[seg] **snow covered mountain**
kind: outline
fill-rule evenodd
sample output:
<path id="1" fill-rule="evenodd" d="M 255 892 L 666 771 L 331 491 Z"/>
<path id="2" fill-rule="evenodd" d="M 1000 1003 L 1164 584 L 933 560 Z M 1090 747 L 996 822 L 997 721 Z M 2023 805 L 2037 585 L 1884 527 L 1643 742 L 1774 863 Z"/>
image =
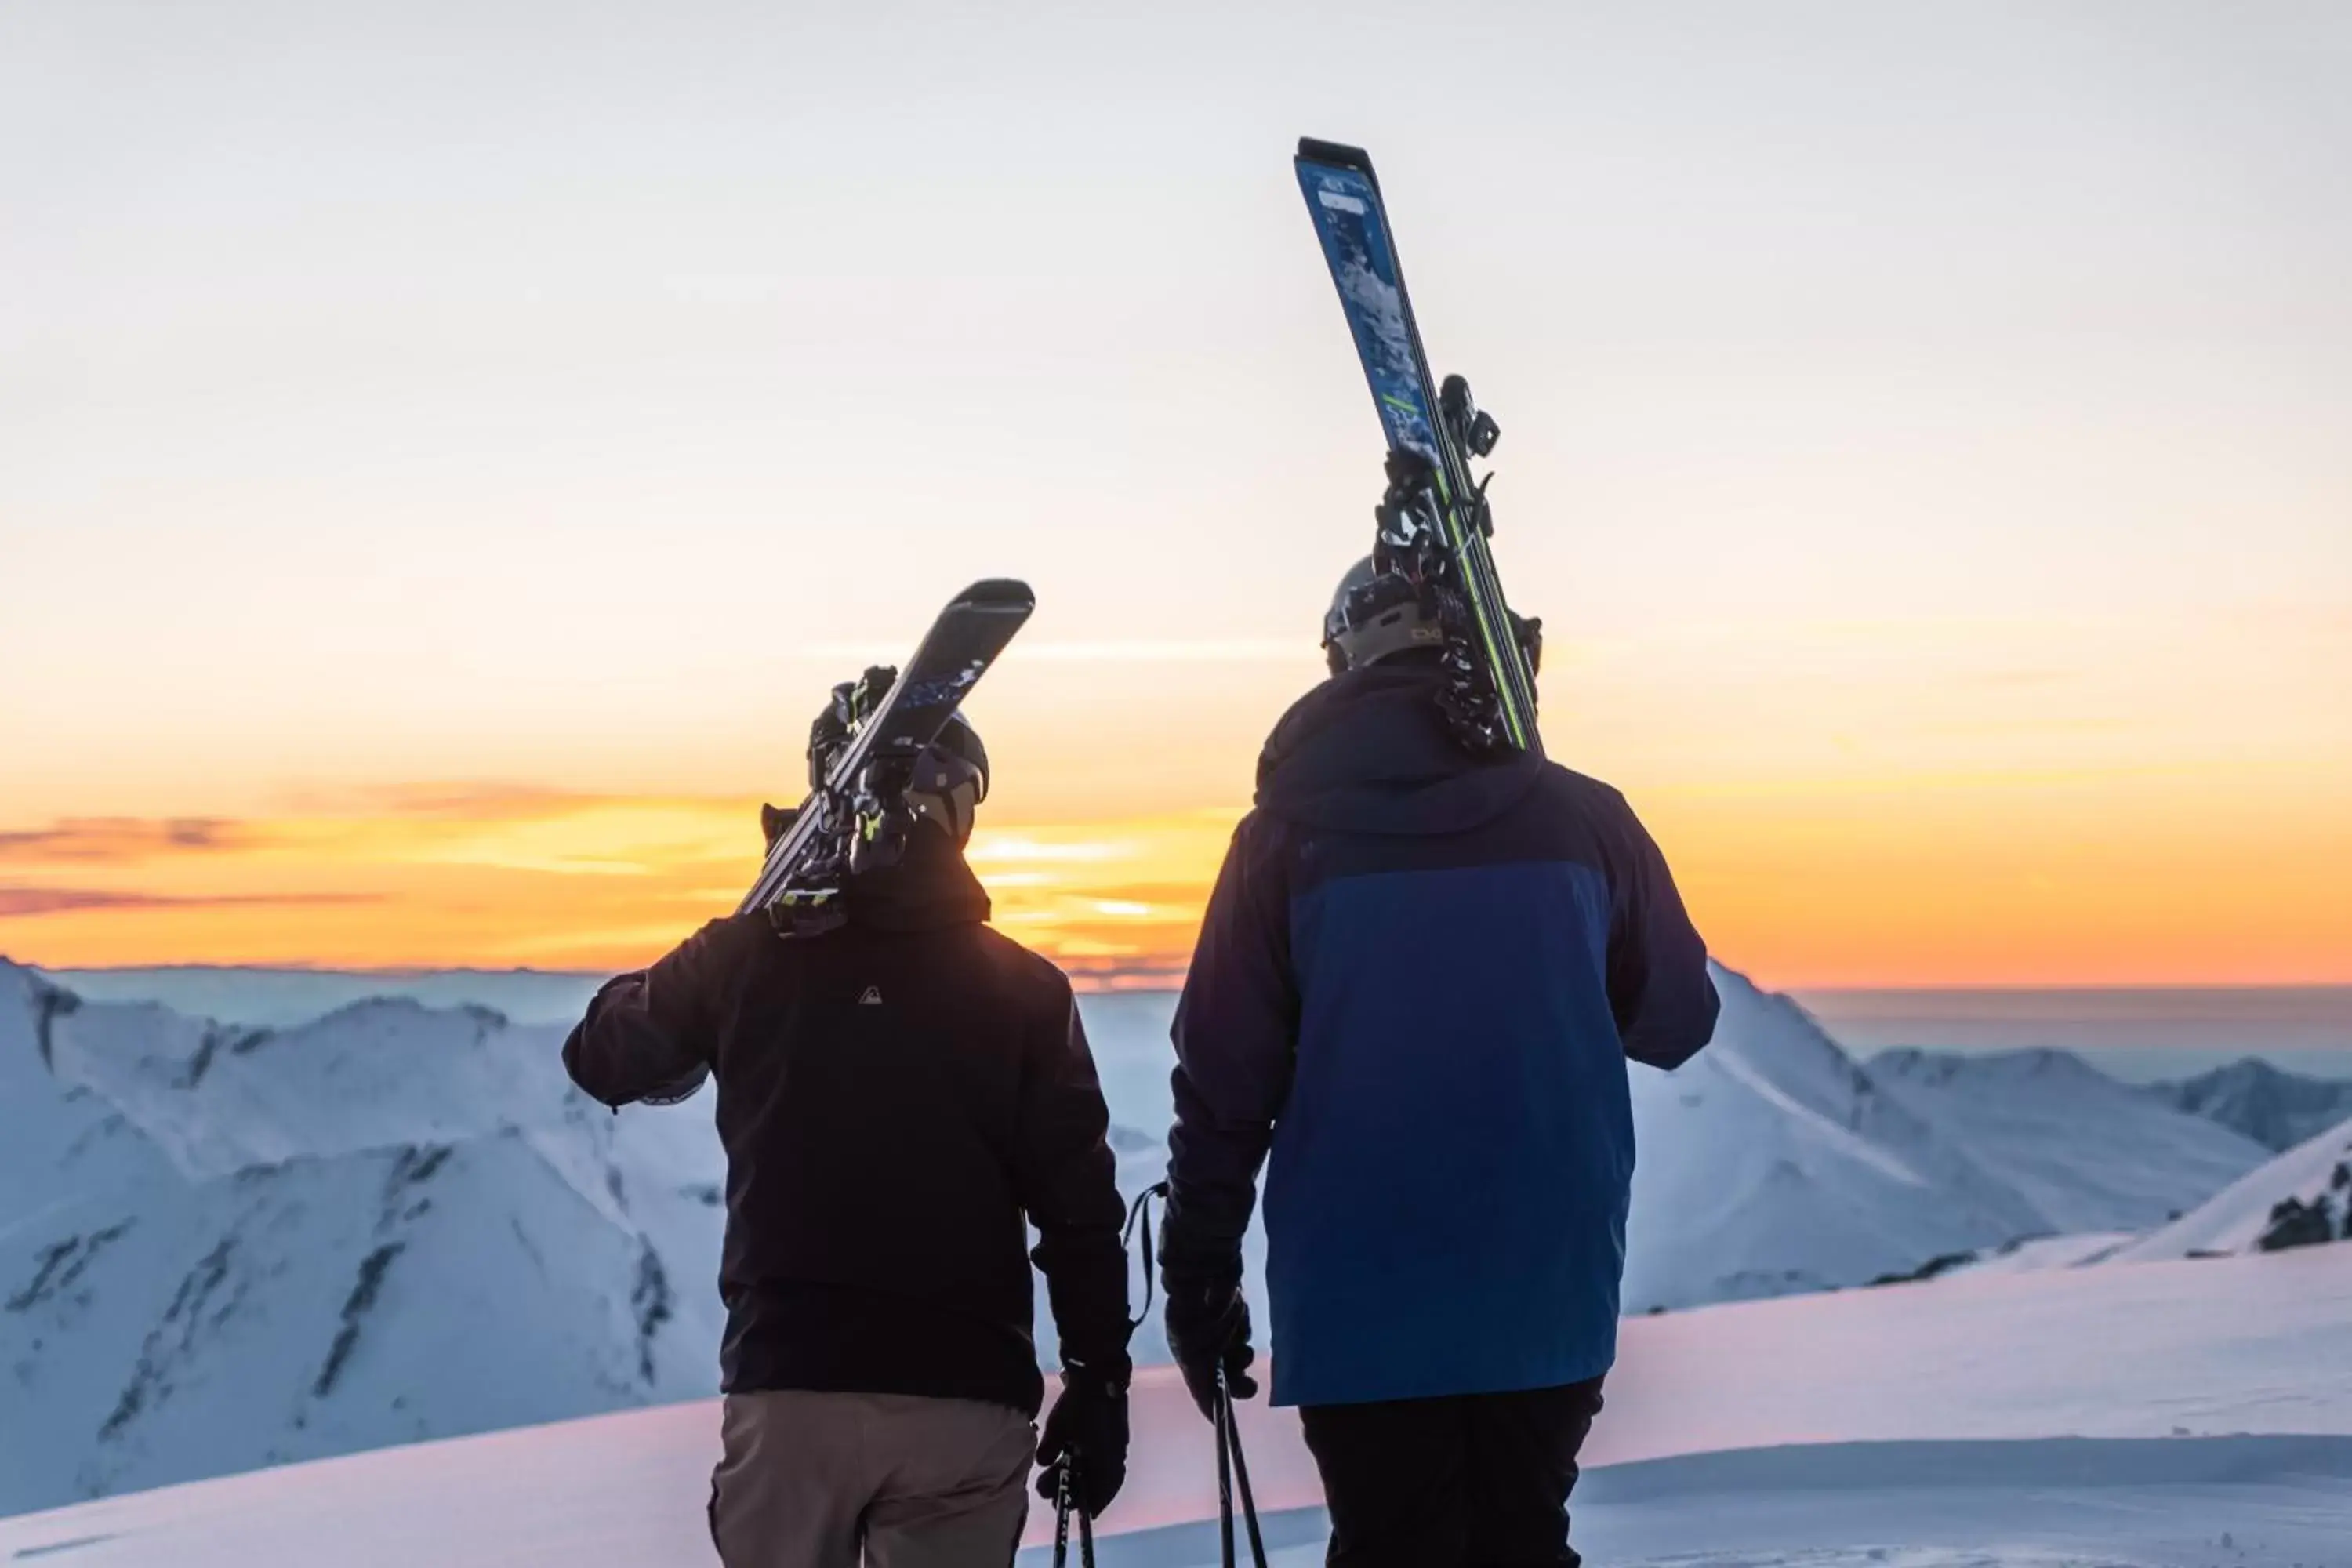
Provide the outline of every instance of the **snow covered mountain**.
<path id="1" fill-rule="evenodd" d="M 436 1013 L 405 1003 L 361 1004 L 286 1034 L 213 1026 L 156 1007 L 82 1003 L 22 969 L 0 963 L 0 1512 L 285 1460 L 708 1394 L 716 1337 L 717 1160 L 704 1109 L 615 1121 L 563 1083 L 552 1032 L 519 1030 L 481 1009 Z"/>
<path id="2" fill-rule="evenodd" d="M 0 961 L 0 1513 L 286 1460 L 708 1394 L 715 1385 L 722 1166 L 707 1095 L 680 1107 L 612 1116 L 572 1090 L 561 1071 L 555 1026 L 522 1026 L 481 1005 L 436 1010 L 410 1000 L 363 1000 L 298 1026 L 221 1026 L 149 1004 L 93 1002 Z M 2060 1200 L 2089 1212 L 2116 1184 L 2095 1169 L 2046 1173 L 2032 1193 L 1947 1120 L 1925 1113 L 1843 1052 L 1798 1006 L 1719 970 L 1724 1015 L 1714 1047 L 1673 1076 L 1636 1068 L 1637 1164 L 1625 1301 L 1629 1312 L 1859 1284 L 2053 1229 Z M 1122 1188 L 1138 1192 L 1164 1168 L 1172 996 L 1161 992 L 1082 998 L 1112 1111 Z M 1165 1359 L 1156 1320 L 1137 1335 L 1139 1361 Z M 2122 1110 L 2084 1098 L 2083 1115 Z M 2134 1098 L 2135 1115 L 2173 1114 Z"/>
<path id="3" fill-rule="evenodd" d="M 1637 1149 L 1624 1300 L 1628 1313 L 1858 1284 L 1915 1269 L 1930 1259 L 2053 1229 L 2042 1210 L 1976 1161 L 1969 1151 L 1889 1096 L 1794 1004 L 1719 967 L 1714 973 L 1725 1005 L 1713 1044 L 1675 1075 L 1633 1069 Z M 1167 1034 L 1175 998 L 1165 993 L 1090 996 L 1081 999 L 1113 1115 L 1124 1186 L 1146 1185 L 1164 1164 L 1171 1055 Z M 1155 1322 L 1138 1334 L 1139 1360 L 1165 1356 Z M 1254 1274 L 1263 1258 L 1262 1238 L 1254 1228 L 1246 1248 Z"/>
<path id="4" fill-rule="evenodd" d="M 520 1024 L 567 1025 L 578 1017 L 605 975 L 567 972 L 519 970 L 336 971 L 226 965 L 173 965 L 41 972 L 47 978 L 88 1002 L 153 1002 L 187 1015 L 254 1026 L 282 1027 L 299 1024 L 356 1002 L 388 998 L 412 1000 L 431 1007 L 484 1005 Z"/>
<path id="5" fill-rule="evenodd" d="M 2225 1125 L 2275 1152 L 2286 1152 L 2352 1115 L 2352 1081 L 2308 1077 L 2288 1072 L 2257 1058 L 2249 1058 L 2179 1082 L 2150 1085 L 2148 1092 L 2184 1110 Z"/>
<path id="6" fill-rule="evenodd" d="M 1897 1049 L 1873 1057 L 1868 1069 L 1885 1089 L 2033 1204 L 2045 1233 L 2136 1231 L 2166 1223 L 2268 1160 L 2270 1152 L 2252 1139 L 2105 1077 L 2070 1051 L 2039 1048 L 1985 1054 Z"/>
<path id="7" fill-rule="evenodd" d="M 1638 1146 L 1623 1302 L 1628 1313 L 1858 1284 L 1914 1269 L 1929 1260 L 2052 1228 L 2040 1206 L 1977 1160 L 1969 1150 L 1882 1087 L 1795 1004 L 1718 966 L 1715 977 L 1725 1005 L 1713 1044 L 1671 1076 L 1636 1068 L 1633 1076 Z"/>
<path id="8" fill-rule="evenodd" d="M 2107 1261 L 2139 1262 L 2260 1251 L 2274 1251 L 2352 1238 L 2352 1119 L 2273 1159 L 2175 1221 L 2113 1252 Z"/>

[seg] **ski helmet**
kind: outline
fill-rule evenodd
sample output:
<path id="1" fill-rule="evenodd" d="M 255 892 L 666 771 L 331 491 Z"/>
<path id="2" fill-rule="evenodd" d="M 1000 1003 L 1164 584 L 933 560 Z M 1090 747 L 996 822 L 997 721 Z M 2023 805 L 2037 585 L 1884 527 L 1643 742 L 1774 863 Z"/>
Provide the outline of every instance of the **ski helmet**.
<path id="1" fill-rule="evenodd" d="M 1366 556 L 1350 567 L 1339 584 L 1324 620 L 1323 647 L 1331 673 L 1363 668 L 1392 656 L 1415 649 L 1443 647 L 1444 628 L 1424 604 L 1419 588 L 1400 572 L 1381 570 L 1374 557 Z"/>
<path id="2" fill-rule="evenodd" d="M 987 753 L 975 730 L 959 713 L 951 715 L 937 738 L 918 758 L 904 797 L 915 814 L 938 825 L 959 845 L 966 841 L 973 829 L 977 805 L 986 798 L 990 781 Z"/>
<path id="3" fill-rule="evenodd" d="M 951 714 L 933 742 L 916 757 L 902 793 L 907 805 L 918 816 L 929 818 L 961 844 L 971 832 L 975 807 L 988 793 L 989 767 L 986 752 L 976 732 L 960 713 Z M 825 789 L 838 752 L 866 717 L 877 709 L 896 679 L 897 670 L 879 666 L 867 671 L 859 681 L 840 683 L 813 723 L 806 755 L 812 791 Z M 772 823 L 762 814 L 772 838 L 790 823 L 781 813 Z"/>

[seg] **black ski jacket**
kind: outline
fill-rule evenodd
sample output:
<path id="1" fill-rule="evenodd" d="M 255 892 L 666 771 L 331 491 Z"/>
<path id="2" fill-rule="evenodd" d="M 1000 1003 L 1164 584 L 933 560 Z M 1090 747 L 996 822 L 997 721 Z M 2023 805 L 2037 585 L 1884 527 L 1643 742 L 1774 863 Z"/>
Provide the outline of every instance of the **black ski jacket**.
<path id="1" fill-rule="evenodd" d="M 727 1225 L 719 1286 L 728 1314 L 721 1373 L 728 1392 L 788 1389 L 899 1394 L 982 1400 L 1035 1414 L 1043 1395 L 1033 1336 L 1032 1258 L 1045 1274 L 1065 1357 L 1127 1381 L 1128 1290 L 1107 1110 L 1066 978 L 1054 965 L 986 927 L 988 898 L 944 834 L 919 828 L 900 865 L 852 881 L 846 926 L 821 936 L 781 938 L 763 914 L 715 920 L 652 967 L 608 982 L 564 1047 L 565 1066 L 583 1090 L 616 1109 L 709 1067 L 718 1085 L 717 1123 L 728 1156 Z M 1024 1216 L 1041 1238 L 1027 1256 Z"/>

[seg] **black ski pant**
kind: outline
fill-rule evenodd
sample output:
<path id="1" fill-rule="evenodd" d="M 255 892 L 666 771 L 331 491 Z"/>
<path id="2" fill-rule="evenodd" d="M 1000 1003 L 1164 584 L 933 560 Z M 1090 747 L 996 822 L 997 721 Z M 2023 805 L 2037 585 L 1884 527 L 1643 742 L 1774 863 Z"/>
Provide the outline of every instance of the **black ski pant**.
<path id="1" fill-rule="evenodd" d="M 1327 1563 L 1333 1568 L 1573 1568 L 1582 1561 L 1569 1544 L 1568 1499 L 1579 1474 L 1578 1455 L 1601 1404 L 1601 1378 L 1584 1383 L 1521 1392 L 1301 1408 L 1305 1437 L 1321 1475 L 1331 1528 Z"/>

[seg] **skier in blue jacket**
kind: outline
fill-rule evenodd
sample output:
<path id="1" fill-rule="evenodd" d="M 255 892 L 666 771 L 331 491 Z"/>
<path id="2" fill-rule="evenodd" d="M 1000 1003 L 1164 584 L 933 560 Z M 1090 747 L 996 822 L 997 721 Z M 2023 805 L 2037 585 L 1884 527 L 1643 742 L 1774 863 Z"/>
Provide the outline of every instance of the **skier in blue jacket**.
<path id="1" fill-rule="evenodd" d="M 1162 1272 L 1170 1343 L 1204 1414 L 1221 1367 L 1237 1397 L 1255 1393 L 1241 1254 L 1261 1164 L 1266 1168 L 1267 1286 L 1274 1314 L 1274 1403 L 1297 1405 L 1326 1489 L 1334 1567 L 1574 1564 L 1565 1507 L 1615 1344 L 1633 1142 L 1627 1061 L 1672 1069 L 1706 1046 L 1718 1009 L 1704 952 L 1659 851 L 1618 792 L 1525 753 L 1481 760 L 1458 744 L 1440 707 L 1439 634 L 1412 592 L 1364 562 L 1344 580 L 1325 626 L 1332 674 L 1278 722 L 1260 758 L 1255 807 L 1238 826 L 1213 895 L 1173 1027 L 1178 1064 Z"/>

